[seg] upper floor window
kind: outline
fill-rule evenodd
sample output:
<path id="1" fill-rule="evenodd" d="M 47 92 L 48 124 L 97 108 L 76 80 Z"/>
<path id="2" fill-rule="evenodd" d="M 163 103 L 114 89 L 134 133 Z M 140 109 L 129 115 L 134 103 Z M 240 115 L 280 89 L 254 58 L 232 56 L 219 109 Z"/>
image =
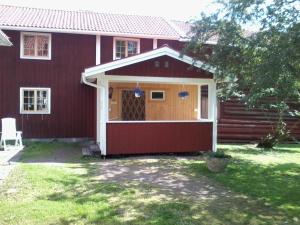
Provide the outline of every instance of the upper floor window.
<path id="1" fill-rule="evenodd" d="M 20 88 L 20 113 L 23 114 L 50 114 L 50 103 L 51 97 L 50 92 L 50 88 Z"/>
<path id="2" fill-rule="evenodd" d="M 140 41 L 137 39 L 118 38 L 114 38 L 114 59 L 119 59 L 134 55 L 139 53 L 140 51 Z"/>
<path id="3" fill-rule="evenodd" d="M 20 53 L 20 57 L 26 59 L 37 59 L 50 60 L 51 58 L 51 34 L 41 33 L 32 33 L 22 32 L 21 35 L 21 39 L 20 48 L 21 52 Z"/>

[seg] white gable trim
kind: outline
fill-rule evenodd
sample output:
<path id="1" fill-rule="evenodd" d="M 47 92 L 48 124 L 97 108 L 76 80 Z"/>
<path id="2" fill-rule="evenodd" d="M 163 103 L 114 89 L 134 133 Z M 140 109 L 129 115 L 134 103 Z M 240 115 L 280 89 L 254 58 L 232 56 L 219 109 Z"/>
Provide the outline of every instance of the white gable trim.
<path id="1" fill-rule="evenodd" d="M 10 42 L 8 37 L 0 30 L 0 46 L 12 46 L 12 43 Z"/>
<path id="2" fill-rule="evenodd" d="M 194 61 L 194 59 L 193 58 L 186 55 L 180 56 L 180 53 L 172 49 L 167 46 L 161 48 L 155 49 L 151 51 L 137 55 L 122 59 L 114 61 L 104 64 L 85 69 L 84 73 L 82 74 L 87 78 L 95 78 L 97 75 L 105 73 L 107 71 L 119 68 L 137 63 L 145 61 L 162 56 L 168 56 L 178 60 L 194 66 L 210 72 L 214 74 L 214 68 L 211 67 L 207 65 L 201 61 Z"/>

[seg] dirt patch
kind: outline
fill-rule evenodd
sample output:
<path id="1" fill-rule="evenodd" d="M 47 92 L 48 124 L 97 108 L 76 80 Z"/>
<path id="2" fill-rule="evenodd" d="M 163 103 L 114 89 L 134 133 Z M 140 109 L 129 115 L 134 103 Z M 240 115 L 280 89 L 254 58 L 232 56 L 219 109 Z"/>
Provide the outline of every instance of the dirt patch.
<path id="1" fill-rule="evenodd" d="M 215 199 L 217 194 L 219 197 L 228 195 L 230 191 L 214 182 L 208 178 L 203 176 L 196 179 L 193 177 L 186 174 L 179 162 L 183 160 L 199 160 L 202 158 L 196 157 L 192 157 L 184 156 L 186 157 L 166 156 L 150 156 L 148 157 L 132 157 L 128 159 L 108 159 L 97 163 L 98 169 L 95 175 L 94 179 L 103 181 L 120 183 L 124 185 L 133 185 L 131 184 L 141 185 L 158 188 L 163 193 L 169 193 L 178 194 L 187 197 L 191 197 L 199 199 Z"/>

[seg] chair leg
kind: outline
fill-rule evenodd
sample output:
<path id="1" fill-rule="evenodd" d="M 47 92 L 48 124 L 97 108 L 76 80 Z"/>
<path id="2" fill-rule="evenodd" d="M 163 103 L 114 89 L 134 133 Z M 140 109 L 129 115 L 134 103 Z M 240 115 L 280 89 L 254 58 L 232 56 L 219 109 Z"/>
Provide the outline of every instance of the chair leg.
<path id="1" fill-rule="evenodd" d="M 3 146 L 3 139 L 1 137 L 0 144 L 0 150 Z"/>
<path id="2" fill-rule="evenodd" d="M 22 148 L 23 146 L 21 134 L 17 134 L 16 143 L 17 145 L 18 143 L 18 146 Z"/>
<path id="3" fill-rule="evenodd" d="M 20 136 L 19 143 L 21 148 L 23 148 L 22 136 L 21 138 Z"/>
<path id="4" fill-rule="evenodd" d="M 3 140 L 4 151 L 8 150 L 7 149 L 6 140 Z"/>

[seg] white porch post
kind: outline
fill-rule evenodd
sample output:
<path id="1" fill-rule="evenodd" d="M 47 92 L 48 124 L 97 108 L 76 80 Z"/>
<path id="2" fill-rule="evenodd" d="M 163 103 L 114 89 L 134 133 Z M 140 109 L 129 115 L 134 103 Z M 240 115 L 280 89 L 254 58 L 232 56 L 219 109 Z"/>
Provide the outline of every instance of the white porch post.
<path id="1" fill-rule="evenodd" d="M 198 84 L 198 94 L 197 92 L 198 96 L 198 100 L 197 105 L 198 105 L 197 108 L 197 120 L 201 120 L 201 115 L 202 117 L 201 112 L 201 107 L 202 109 L 201 104 L 201 89 L 202 91 L 201 87 L 201 84 Z"/>
<path id="2" fill-rule="evenodd" d="M 101 87 L 99 90 L 100 94 L 99 99 L 100 99 L 99 104 L 97 107 L 97 112 L 99 109 L 99 121 L 97 121 L 97 126 L 99 126 L 99 132 L 97 137 L 99 138 L 99 146 L 101 150 L 101 154 L 104 155 L 106 155 L 106 126 L 108 119 L 108 82 L 107 80 L 103 80 L 97 79 L 97 84 L 102 86 Z"/>
<path id="3" fill-rule="evenodd" d="M 108 81 L 106 80 L 103 81 L 98 78 L 97 79 L 97 84 L 99 88 L 97 88 L 97 94 L 96 101 L 97 101 L 96 105 L 97 109 L 96 122 L 97 123 L 96 128 L 96 140 L 98 145 L 99 145 L 101 152 L 102 155 L 106 155 L 106 124 L 108 120 Z M 101 63 L 101 37 L 100 35 L 96 35 L 96 65 L 102 64 Z"/>
<path id="4" fill-rule="evenodd" d="M 214 81 L 208 85 L 208 94 L 209 104 L 208 111 L 209 119 L 213 121 L 213 128 L 212 149 L 215 153 L 217 150 L 217 107 L 216 82 Z"/>
<path id="5" fill-rule="evenodd" d="M 97 94 L 96 95 L 96 141 L 99 146 L 100 140 L 100 106 L 101 108 L 100 101 L 100 90 L 98 87 L 96 90 Z M 101 37 L 100 35 L 96 35 L 96 65 L 100 64 L 101 62 Z M 100 83 L 99 79 L 97 79 L 97 85 L 101 84 Z"/>
<path id="6" fill-rule="evenodd" d="M 100 116 L 101 110 L 100 110 L 102 106 L 101 103 L 101 89 L 99 88 L 96 89 L 97 94 L 96 101 L 96 115 L 97 113 L 96 118 L 96 141 L 100 148 L 100 121 L 101 123 L 100 119 Z M 100 80 L 98 77 L 97 81 L 97 85 L 100 85 Z"/>

